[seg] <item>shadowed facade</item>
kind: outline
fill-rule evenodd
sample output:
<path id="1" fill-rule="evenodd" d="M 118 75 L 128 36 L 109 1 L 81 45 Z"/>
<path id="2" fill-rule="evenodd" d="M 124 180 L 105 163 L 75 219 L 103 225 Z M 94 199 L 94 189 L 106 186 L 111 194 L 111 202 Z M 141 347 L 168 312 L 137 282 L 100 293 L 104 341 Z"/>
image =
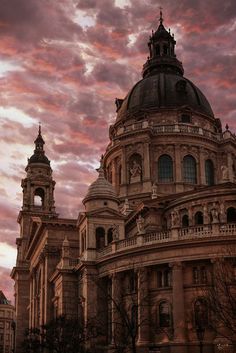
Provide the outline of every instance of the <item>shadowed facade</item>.
<path id="1" fill-rule="evenodd" d="M 118 308 L 124 307 L 131 321 L 137 330 L 134 338 L 138 353 L 147 353 L 155 350 L 164 353 L 198 353 L 197 320 L 199 313 L 204 320 L 204 347 L 208 353 L 218 352 L 218 343 L 224 337 L 211 329 L 211 319 L 203 289 L 210 285 L 217 258 L 229 251 L 235 251 L 236 227 L 236 139 L 227 126 L 223 132 L 220 120 L 215 118 L 207 98 L 192 82 L 183 76 L 185 70 L 175 54 L 176 39 L 165 29 L 161 13 L 158 29 L 151 34 L 148 44 L 149 55 L 142 71 L 143 77 L 130 91 L 124 99 L 116 99 L 117 118 L 109 130 L 110 142 L 100 162 L 97 180 L 91 184 L 83 201 L 85 212 L 80 212 L 77 220 L 62 219 L 56 214 L 53 195 L 55 183 L 49 161 L 44 152 L 44 143 L 40 128 L 35 143 L 35 150 L 26 167 L 26 178 L 22 180 L 23 196 L 23 205 L 18 218 L 21 229 L 20 236 L 17 240 L 18 251 L 17 262 L 12 274 L 15 281 L 17 325 L 16 332 L 17 353 L 21 352 L 20 345 L 25 327 L 40 327 L 55 317 L 63 315 L 81 320 L 85 325 L 95 318 L 105 327 L 103 333 L 88 343 L 93 352 L 114 352 L 126 328 L 119 329 L 122 320 Z M 132 334 L 127 339 L 126 346 L 130 343 Z"/>

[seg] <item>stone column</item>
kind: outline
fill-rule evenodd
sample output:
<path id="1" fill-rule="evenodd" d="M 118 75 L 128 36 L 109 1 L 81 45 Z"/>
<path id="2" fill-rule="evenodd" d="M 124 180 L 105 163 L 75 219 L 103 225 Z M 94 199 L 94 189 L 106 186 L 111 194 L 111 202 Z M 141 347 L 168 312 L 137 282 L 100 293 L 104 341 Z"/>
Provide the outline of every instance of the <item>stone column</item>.
<path id="1" fill-rule="evenodd" d="M 183 184 L 182 171 L 181 154 L 180 146 L 178 145 L 176 146 L 175 147 L 175 159 L 174 164 L 175 168 L 173 172 L 174 172 L 174 177 L 176 181 L 176 192 L 180 192 L 183 191 Z"/>
<path id="2" fill-rule="evenodd" d="M 112 183 L 113 187 L 116 187 L 117 183 L 117 176 L 116 169 L 115 160 L 113 159 L 111 163 L 112 175 Z"/>
<path id="3" fill-rule="evenodd" d="M 122 308 L 123 302 L 122 304 L 121 285 L 120 276 L 122 276 L 118 273 L 114 273 L 111 277 L 112 281 L 111 303 L 112 319 L 112 344 L 115 344 L 120 341 L 120 338 L 122 334 L 122 320 L 123 320 L 121 312 L 122 312 Z"/>
<path id="4" fill-rule="evenodd" d="M 184 296 L 183 283 L 182 262 L 176 262 L 171 264 L 172 270 L 172 276 L 173 298 L 173 318 L 174 340 L 175 344 L 176 342 L 176 347 L 175 352 L 184 353 L 186 352 L 186 346 L 184 346 L 186 339 L 186 326 L 185 319 Z"/>
<path id="5" fill-rule="evenodd" d="M 149 311 L 149 299 L 148 278 L 148 269 L 144 267 L 144 268 L 138 270 L 138 324 L 138 345 L 144 345 L 148 344 L 149 340 L 149 316 L 150 318 Z"/>
<path id="6" fill-rule="evenodd" d="M 85 306 L 84 315 L 85 325 L 88 323 L 91 318 L 95 318 L 97 313 L 97 289 L 98 291 L 96 280 L 96 275 L 97 275 L 96 271 L 92 268 L 86 268 L 84 272 L 83 279 L 83 296 L 85 299 Z"/>
<path id="7" fill-rule="evenodd" d="M 205 167 L 205 165 L 204 150 L 201 148 L 200 147 L 199 160 L 199 169 L 198 167 L 199 171 L 200 175 L 199 174 L 200 180 L 199 178 L 200 184 L 205 185 L 206 185 Z"/>
<path id="8" fill-rule="evenodd" d="M 150 178 L 150 166 L 149 149 L 149 143 L 145 143 L 143 146 L 143 155 L 144 157 L 142 161 L 143 163 L 143 181 L 151 179 Z"/>
<path id="9" fill-rule="evenodd" d="M 233 182 L 234 181 L 233 172 L 233 164 L 232 153 L 230 152 L 228 152 L 227 155 L 228 172 L 228 178 L 230 182 Z"/>

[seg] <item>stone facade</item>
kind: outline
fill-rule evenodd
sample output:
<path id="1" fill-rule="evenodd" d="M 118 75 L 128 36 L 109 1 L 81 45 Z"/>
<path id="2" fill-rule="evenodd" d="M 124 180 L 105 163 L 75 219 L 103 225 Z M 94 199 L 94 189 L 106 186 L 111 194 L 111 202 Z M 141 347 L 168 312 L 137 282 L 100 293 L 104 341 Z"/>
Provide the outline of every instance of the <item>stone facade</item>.
<path id="1" fill-rule="evenodd" d="M 15 309 L 11 304 L 6 298 L 2 291 L 0 291 L 0 352 L 3 353 L 8 353 L 15 352 L 14 342 L 15 332 Z"/>
<path id="2" fill-rule="evenodd" d="M 215 258 L 224 254 L 229 248 L 235 257 L 236 222 L 236 139 L 229 129 L 222 131 L 220 120 L 215 118 L 207 99 L 197 87 L 183 76 L 183 67 L 175 55 L 175 39 L 164 29 L 162 16 L 160 24 L 156 32 L 151 35 L 149 45 L 150 55 L 143 68 L 143 79 L 137 83 L 124 100 L 116 99 L 117 119 L 109 130 L 110 142 L 101 161 L 98 179 L 91 185 L 83 202 L 85 209 L 76 220 L 61 219 L 55 211 L 53 192 L 55 184 L 49 162 L 44 153 L 41 130 L 35 142 L 36 148 L 26 167 L 27 177 L 22 181 L 23 195 L 23 206 L 18 218 L 21 228 L 20 236 L 17 240 L 18 252 L 17 262 L 11 276 L 15 279 L 17 323 L 16 337 L 17 353 L 21 353 L 20 345 L 25 327 L 39 327 L 54 317 L 62 314 L 77 318 L 86 324 L 94 317 L 99 317 L 105 329 L 103 335 L 92 342 L 94 353 L 98 345 L 102 352 L 112 352 L 117 342 L 125 336 L 118 329 L 120 321 L 117 303 L 123 306 L 138 328 L 136 339 L 138 353 L 147 353 L 155 350 L 164 353 L 194 353 L 199 351 L 194 312 L 196 302 L 203 299 L 204 289 L 210 284 Z M 210 324 L 205 327 L 204 348 L 209 353 L 217 352 L 218 336 L 211 330 Z"/>

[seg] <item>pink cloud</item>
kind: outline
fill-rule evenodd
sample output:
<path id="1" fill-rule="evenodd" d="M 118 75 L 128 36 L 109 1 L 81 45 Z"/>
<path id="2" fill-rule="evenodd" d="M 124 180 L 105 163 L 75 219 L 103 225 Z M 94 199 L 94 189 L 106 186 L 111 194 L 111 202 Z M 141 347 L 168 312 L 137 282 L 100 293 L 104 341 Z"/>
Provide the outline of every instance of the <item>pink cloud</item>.
<path id="1" fill-rule="evenodd" d="M 152 29 L 157 29 L 160 3 L 153 0 L 131 0 L 123 8 L 116 6 L 114 0 L 77 0 L 77 9 L 94 19 L 95 24 L 82 25 L 75 20 L 75 4 L 74 0 L 49 2 L 45 0 L 3 0 L 0 4 L 0 60 L 12 62 L 16 70 L 0 74 L 0 105 L 5 108 L 14 107 L 33 119 L 33 124 L 27 124 L 23 118 L 17 122 L 1 114 L 1 141 L 4 145 L 4 156 L 8 156 L 9 164 L 1 176 L 8 181 L 8 185 L 0 186 L 0 211 L 3 216 L 0 225 L 2 239 L 10 244 L 14 244 L 18 229 L 16 218 L 21 206 L 20 179 L 25 177 L 24 167 L 27 163 L 27 159 L 33 153 L 38 121 L 42 122 L 43 135 L 46 142 L 45 149 L 54 169 L 56 206 L 62 216 L 76 217 L 82 206 L 81 201 L 86 193 L 88 184 L 96 178 L 96 173 L 93 169 L 108 144 L 108 127 L 115 119 L 115 97 L 123 98 L 131 87 L 141 78 L 142 67 L 148 55 L 147 43 Z M 198 86 L 208 98 L 217 117 L 222 117 L 223 127 L 227 121 L 235 129 L 236 100 L 235 51 L 235 28 L 233 24 L 236 18 L 235 4 L 233 0 L 222 3 L 212 0 L 208 1 L 182 0 L 176 2 L 166 0 L 164 10 L 164 24 L 176 31 L 177 45 L 177 56 L 183 63 L 186 76 Z M 8 192 L 13 186 L 16 190 L 16 197 L 9 197 Z M 6 284 L 6 288 L 10 292 L 11 284 Z M 4 271 L 4 280 L 8 281 Z"/>

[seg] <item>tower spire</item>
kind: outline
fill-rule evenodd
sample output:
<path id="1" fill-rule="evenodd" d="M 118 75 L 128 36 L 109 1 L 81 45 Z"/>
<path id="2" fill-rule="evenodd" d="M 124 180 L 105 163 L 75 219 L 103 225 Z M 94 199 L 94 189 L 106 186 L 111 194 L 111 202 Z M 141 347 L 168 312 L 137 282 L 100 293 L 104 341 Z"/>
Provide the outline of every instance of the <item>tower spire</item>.
<path id="1" fill-rule="evenodd" d="M 41 136 L 41 122 L 39 122 L 39 124 L 38 135 Z"/>
<path id="2" fill-rule="evenodd" d="M 162 7 L 160 7 L 160 18 L 159 19 L 160 25 L 162 25 L 164 20 L 162 11 Z"/>

